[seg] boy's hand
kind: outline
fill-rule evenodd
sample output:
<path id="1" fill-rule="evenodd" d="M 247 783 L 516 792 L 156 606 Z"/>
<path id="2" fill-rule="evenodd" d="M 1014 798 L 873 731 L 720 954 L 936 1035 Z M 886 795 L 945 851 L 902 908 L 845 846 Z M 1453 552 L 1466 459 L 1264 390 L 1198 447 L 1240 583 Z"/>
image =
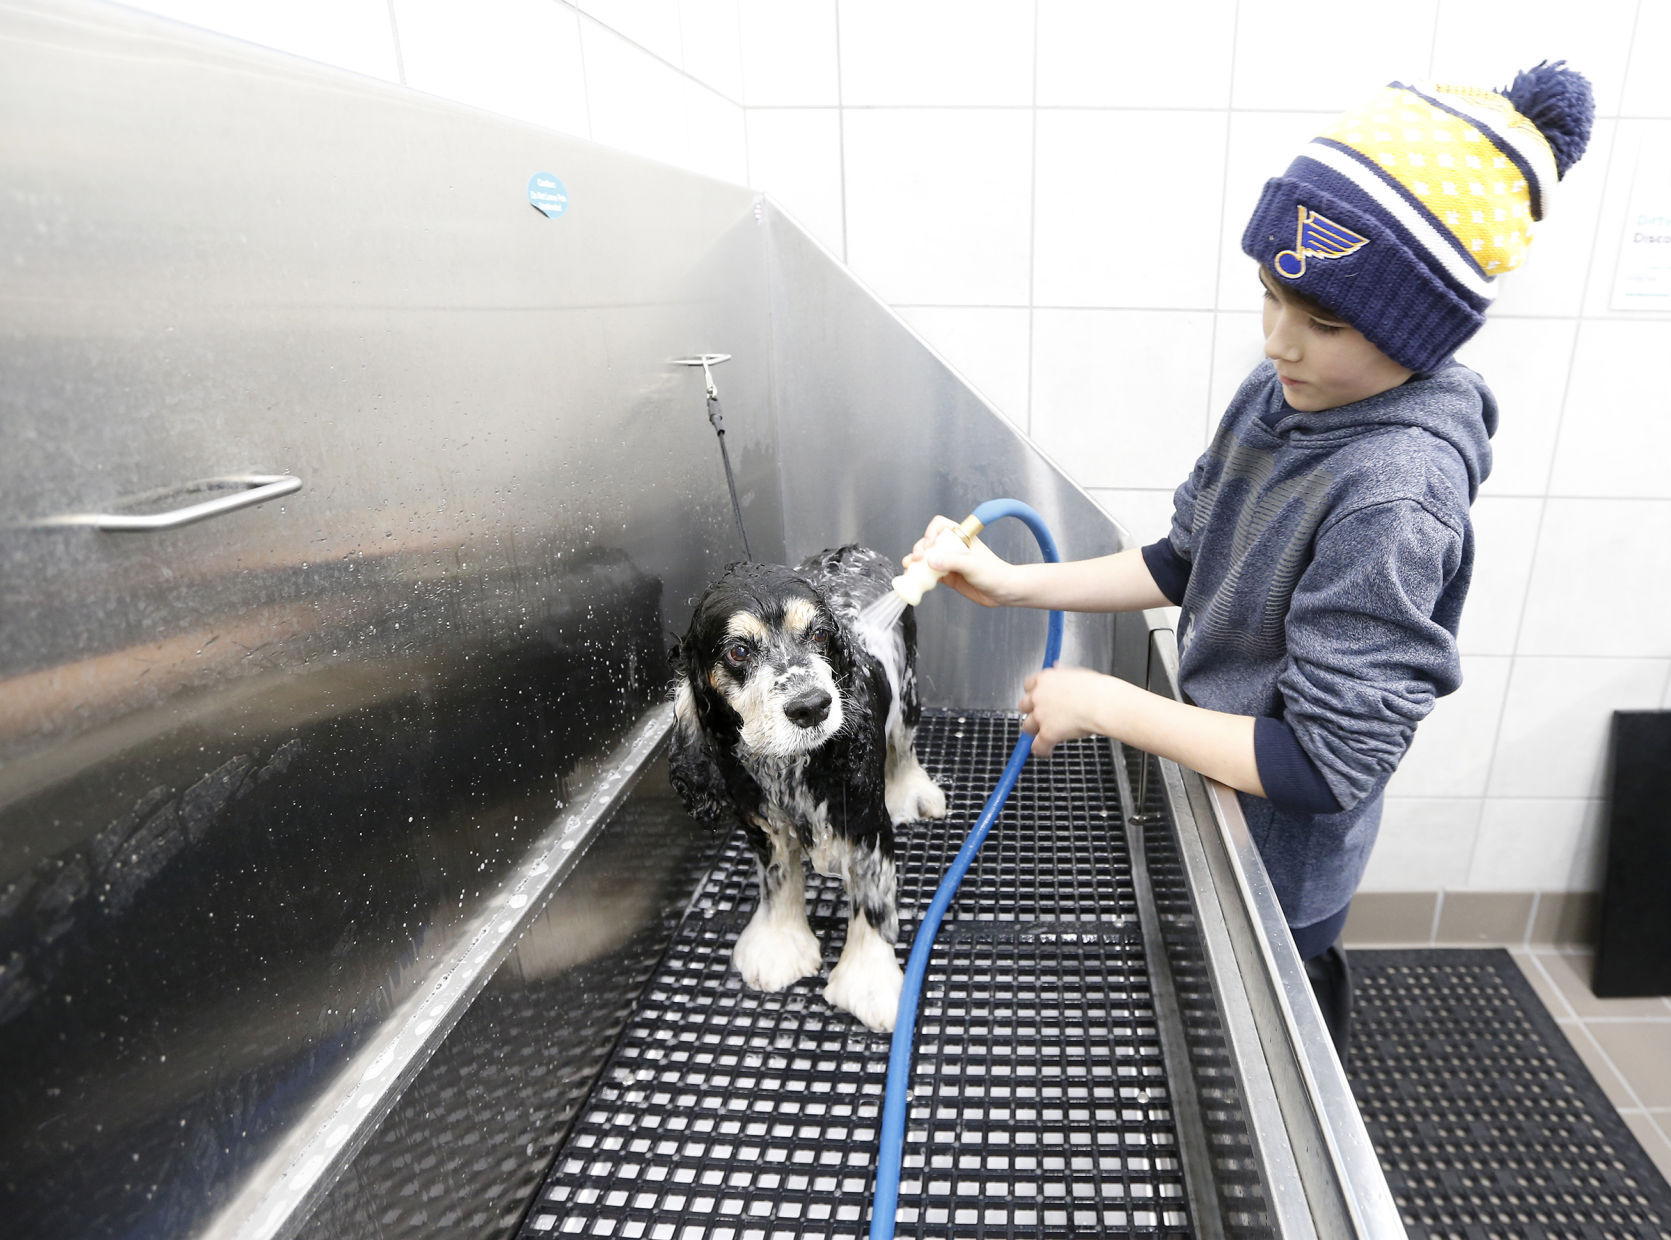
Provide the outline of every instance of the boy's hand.
<path id="1" fill-rule="evenodd" d="M 1018 707 L 1024 714 L 1023 731 L 1034 736 L 1033 754 L 1048 756 L 1057 743 L 1094 734 L 1108 734 L 1102 720 L 1106 719 L 1125 681 L 1080 667 L 1059 666 L 1040 671 L 1028 677 Z"/>
<path id="2" fill-rule="evenodd" d="M 1262 798 L 1267 795 L 1259 770 L 1254 738 L 1257 721 L 1254 717 L 1204 709 L 1144 689 L 1123 679 L 1077 667 L 1054 667 L 1028 677 L 1018 706 L 1024 714 L 1023 731 L 1035 737 L 1033 752 L 1047 756 L 1057 743 L 1090 735 L 1105 736 L 1189 768 L 1236 789 Z"/>
<path id="3" fill-rule="evenodd" d="M 988 607 L 1004 606 L 1007 601 L 1003 589 L 1006 573 L 1011 567 L 976 538 L 967 546 L 959 533 L 943 537 L 948 531 L 957 531 L 960 523 L 938 514 L 930 523 L 924 535 L 901 561 L 907 569 L 915 562 L 926 559 L 930 567 L 943 573 L 942 582 L 973 601 Z"/>

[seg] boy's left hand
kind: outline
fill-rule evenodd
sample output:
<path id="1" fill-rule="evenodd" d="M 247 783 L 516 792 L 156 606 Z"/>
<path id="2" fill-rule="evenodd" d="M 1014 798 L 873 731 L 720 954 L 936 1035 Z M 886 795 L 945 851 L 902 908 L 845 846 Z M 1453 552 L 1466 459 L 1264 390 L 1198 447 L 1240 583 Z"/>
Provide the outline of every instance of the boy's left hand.
<path id="1" fill-rule="evenodd" d="M 1046 757 L 1058 743 L 1097 733 L 1107 734 L 1103 720 L 1107 718 L 1111 699 L 1123 683 L 1116 678 L 1079 667 L 1059 666 L 1035 673 L 1027 678 L 1018 708 L 1024 714 L 1023 731 L 1034 736 L 1033 753 Z"/>

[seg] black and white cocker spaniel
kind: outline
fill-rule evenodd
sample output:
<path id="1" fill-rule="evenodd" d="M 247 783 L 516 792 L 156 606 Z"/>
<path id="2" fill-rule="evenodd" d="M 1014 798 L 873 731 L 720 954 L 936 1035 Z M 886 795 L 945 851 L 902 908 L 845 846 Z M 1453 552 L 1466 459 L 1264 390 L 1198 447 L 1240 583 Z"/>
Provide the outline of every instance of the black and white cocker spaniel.
<path id="1" fill-rule="evenodd" d="M 806 917 L 803 858 L 820 873 L 842 878 L 851 904 L 846 943 L 824 989 L 825 999 L 879 1032 L 893 1029 L 903 977 L 894 949 L 897 933 L 894 825 L 917 818 L 945 816 L 946 797 L 916 759 L 912 742 L 921 711 L 915 678 L 915 624 L 909 610 L 882 632 L 858 623 L 862 609 L 889 592 L 893 565 L 876 551 L 851 545 L 813 555 L 795 568 L 759 563 L 736 563 L 699 598 L 687 634 L 675 649 L 675 718 L 670 757 L 671 780 L 694 817 L 715 825 L 735 814 L 758 861 L 759 905 L 736 945 L 732 959 L 749 987 L 775 992 L 821 970 L 823 953 Z"/>

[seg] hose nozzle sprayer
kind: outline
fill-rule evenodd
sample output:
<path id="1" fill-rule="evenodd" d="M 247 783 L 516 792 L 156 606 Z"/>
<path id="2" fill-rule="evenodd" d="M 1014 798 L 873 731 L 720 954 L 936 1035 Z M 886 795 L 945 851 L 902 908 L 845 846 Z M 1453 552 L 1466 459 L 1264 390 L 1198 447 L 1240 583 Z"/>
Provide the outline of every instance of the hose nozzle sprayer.
<path id="1" fill-rule="evenodd" d="M 924 594 L 940 581 L 944 573 L 930 567 L 925 558 L 913 564 L 902 574 L 893 579 L 892 588 L 908 605 L 915 606 L 920 604 Z M 985 526 L 985 522 L 978 516 L 978 508 L 976 513 L 967 517 L 955 527 L 942 531 L 936 541 L 951 537 L 957 537 L 968 547 Z M 991 501 L 1000 504 L 1006 501 Z"/>
<path id="2" fill-rule="evenodd" d="M 997 784 L 956 857 L 949 866 L 915 932 L 907 964 L 893 1035 L 879 1127 L 878 1154 L 870 1223 L 870 1240 L 893 1240 L 902 1165 L 915 1022 L 927 965 L 938 928 L 963 878 L 1018 779 L 1034 739 L 1023 730 Z M 1022 520 L 1033 532 L 1046 561 L 1060 560 L 1054 539 L 1037 511 L 1014 499 L 995 499 L 982 504 L 954 530 L 946 530 L 940 537 L 957 535 L 967 543 L 987 524 L 1008 515 Z M 912 605 L 943 576 L 920 561 L 893 582 L 894 591 Z M 1043 667 L 1053 667 L 1060 654 L 1065 623 L 1062 611 L 1049 612 Z"/>

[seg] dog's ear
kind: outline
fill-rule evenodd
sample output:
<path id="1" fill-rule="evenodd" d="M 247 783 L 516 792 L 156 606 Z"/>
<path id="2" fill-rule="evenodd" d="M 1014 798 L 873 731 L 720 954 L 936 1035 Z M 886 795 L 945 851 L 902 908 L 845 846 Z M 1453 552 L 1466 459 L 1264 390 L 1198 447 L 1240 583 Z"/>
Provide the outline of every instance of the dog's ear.
<path id="1" fill-rule="evenodd" d="M 838 681 L 854 686 L 875 661 L 862 643 L 856 619 L 844 619 L 831 607 L 830 613 L 834 620 L 834 635 L 829 644 L 828 655 Z"/>
<path id="2" fill-rule="evenodd" d="M 670 781 L 691 815 L 710 828 L 729 826 L 733 816 L 732 802 L 715 754 L 715 741 L 710 730 L 728 710 L 706 682 L 701 665 L 699 631 L 701 612 L 700 606 L 684 639 L 675 641 L 670 658 L 676 676 L 673 687 L 675 719 L 670 738 L 669 759 Z"/>
<path id="3" fill-rule="evenodd" d="M 842 695 L 844 718 L 841 736 L 847 763 L 855 770 L 869 770 L 873 752 L 881 752 L 886 743 L 883 733 L 887 709 L 876 709 L 888 701 L 890 691 L 880 663 L 861 643 L 856 624 L 838 620 L 825 652 Z"/>
<path id="4" fill-rule="evenodd" d="M 862 661 L 856 628 L 838 618 L 833 625 L 833 634 L 826 648 L 827 657 L 838 682 L 848 684 L 857 673 Z"/>
<path id="5" fill-rule="evenodd" d="M 675 718 L 670 737 L 669 760 L 670 782 L 692 816 L 710 828 L 729 826 L 733 817 L 733 808 L 724 777 L 714 756 L 712 739 L 701 721 L 696 695 L 692 691 L 687 673 L 682 675 L 675 694 Z"/>
<path id="6" fill-rule="evenodd" d="M 866 652 L 856 649 L 853 664 L 841 678 L 844 718 L 841 736 L 845 751 L 845 765 L 854 772 L 881 770 L 886 745 L 885 724 L 890 691 L 880 663 Z"/>

